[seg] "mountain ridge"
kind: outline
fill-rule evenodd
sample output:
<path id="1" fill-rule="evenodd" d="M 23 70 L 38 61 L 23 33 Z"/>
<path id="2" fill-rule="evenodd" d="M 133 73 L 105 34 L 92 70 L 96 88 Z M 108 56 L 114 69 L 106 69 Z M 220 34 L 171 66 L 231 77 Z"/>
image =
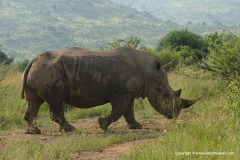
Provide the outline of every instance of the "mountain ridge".
<path id="1" fill-rule="evenodd" d="M 125 38 L 129 36 L 138 36 L 149 45 L 154 45 L 156 36 L 165 33 L 170 27 L 170 25 L 162 21 L 147 13 L 139 12 L 128 7 L 118 5 L 109 0 L 91 0 L 93 1 L 83 0 L 79 1 L 75 0 L 63 1 L 65 0 L 54 0 L 50 1 L 44 0 L 40 1 L 30 0 L 12 0 L 11 2 L 7 0 L 1 0 L 0 3 L 1 7 L 0 18 L 0 43 L 4 51 L 8 53 L 12 53 L 14 57 L 21 57 L 25 58 L 30 56 L 32 57 L 40 51 L 58 49 L 67 47 L 78 46 L 86 48 L 99 48 L 99 45 L 105 44 L 117 38 Z M 154 40 L 150 37 L 155 37 Z"/>
<path id="2" fill-rule="evenodd" d="M 28 59 L 43 51 L 60 49 L 68 47 L 78 47 L 95 49 L 99 49 L 108 43 L 120 38 L 125 39 L 131 36 L 140 38 L 143 44 L 154 48 L 164 34 L 173 29 L 184 28 L 200 33 L 226 29 L 224 26 L 211 27 L 202 25 L 192 26 L 188 26 L 180 25 L 171 21 L 163 21 L 146 12 L 141 12 L 126 6 L 119 5 L 109 0 L 80 0 L 82 1 L 74 0 L 54 0 L 50 1 L 46 0 L 39 1 L 31 0 L 25 1 L 27 0 L 0 0 L 0 5 L 1 9 L 0 16 L 0 44 L 3 51 L 13 56 L 17 59 Z"/>
<path id="3" fill-rule="evenodd" d="M 169 19 L 180 24 L 193 23 L 197 24 L 198 23 L 205 23 L 209 24 L 220 23 L 224 25 L 231 25 L 240 24 L 240 19 L 239 21 L 240 13 L 239 11 L 240 7 L 240 1 L 234 0 L 227 0 L 229 1 L 221 0 L 187 0 L 183 1 L 175 0 L 111 0 L 114 2 L 134 8 L 140 11 L 144 11 L 149 13 L 160 19 L 165 20 Z"/>

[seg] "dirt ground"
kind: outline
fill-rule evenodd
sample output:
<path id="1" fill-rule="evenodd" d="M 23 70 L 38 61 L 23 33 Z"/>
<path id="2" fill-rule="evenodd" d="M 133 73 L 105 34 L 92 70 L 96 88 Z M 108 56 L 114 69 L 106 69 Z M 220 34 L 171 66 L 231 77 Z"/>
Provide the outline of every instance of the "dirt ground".
<path id="1" fill-rule="evenodd" d="M 80 153 L 72 156 L 77 159 L 88 160 L 100 159 L 103 160 L 111 160 L 116 159 L 119 155 L 124 154 L 130 153 L 133 148 L 137 146 L 142 145 L 153 142 L 157 137 L 159 137 L 170 130 L 175 129 L 176 125 L 184 123 L 184 120 L 197 116 L 194 112 L 188 110 L 184 110 L 181 115 L 177 121 L 173 122 L 173 120 L 169 120 L 160 115 L 149 118 L 143 118 L 139 119 L 139 123 L 143 124 L 144 128 L 142 129 L 133 130 L 133 134 L 137 137 L 135 141 L 132 141 L 114 144 L 102 150 L 98 151 L 89 151 Z M 84 132 L 90 133 L 94 133 L 105 134 L 99 127 L 97 122 L 97 118 L 90 118 L 88 119 L 80 119 L 70 123 L 75 126 L 78 131 L 84 130 Z M 4 148 L 4 144 L 1 144 L 3 139 L 5 141 L 9 139 L 19 141 L 27 139 L 32 137 L 33 135 L 24 134 L 25 129 L 19 129 L 12 131 L 1 131 L 0 138 L 0 153 Z M 38 136 L 39 140 L 45 143 L 51 143 L 51 140 L 62 135 L 62 133 L 58 131 L 58 125 L 49 125 L 45 126 L 41 126 L 42 134 Z M 122 117 L 119 121 L 113 124 L 109 127 L 110 133 L 112 129 L 116 132 L 126 133 L 130 131 L 126 128 L 126 123 Z"/>

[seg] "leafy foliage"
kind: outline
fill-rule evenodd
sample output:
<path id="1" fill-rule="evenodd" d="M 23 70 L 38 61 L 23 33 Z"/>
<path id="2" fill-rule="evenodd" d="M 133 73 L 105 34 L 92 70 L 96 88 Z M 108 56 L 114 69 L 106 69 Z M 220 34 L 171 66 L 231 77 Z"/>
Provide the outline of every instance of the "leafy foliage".
<path id="1" fill-rule="evenodd" d="M 213 36 L 214 36 L 214 38 L 209 40 L 209 45 L 208 50 L 209 48 L 210 53 L 207 59 L 203 62 L 201 66 L 204 68 L 216 73 L 222 76 L 222 78 L 230 80 L 238 79 L 239 81 L 240 73 L 240 38 L 235 35 L 231 33 L 226 33 L 219 35 L 215 33 Z"/>
<path id="2" fill-rule="evenodd" d="M 23 72 L 24 71 L 26 67 L 30 62 L 29 60 L 25 59 L 25 60 L 18 62 L 16 62 L 16 70 L 21 71 L 19 72 Z"/>
<path id="3" fill-rule="evenodd" d="M 148 53 L 160 61 L 161 65 L 164 65 L 170 62 L 172 62 L 172 67 L 174 68 L 179 64 L 180 58 L 179 54 L 176 54 L 178 53 L 172 51 L 171 49 L 167 48 L 166 48 L 161 51 L 155 51 L 151 49 L 148 48 L 146 49 L 147 53 Z"/>
<path id="4" fill-rule="evenodd" d="M 107 44 L 111 47 L 109 48 L 114 48 L 122 46 L 129 47 L 140 50 L 145 50 L 145 47 L 142 43 L 141 45 L 141 40 L 140 38 L 131 36 L 130 38 L 125 40 L 126 39 L 119 39 L 115 40 L 112 42 L 111 42 Z"/>
<path id="5" fill-rule="evenodd" d="M 180 57 L 180 61 L 187 65 L 194 65 L 196 64 L 204 58 L 206 57 L 207 53 L 201 51 L 197 49 L 194 49 L 188 46 L 180 46 L 179 49 L 180 50 L 175 52 L 178 53 L 181 58 Z"/>
<path id="6" fill-rule="evenodd" d="M 5 65 L 12 63 L 14 59 L 13 58 L 9 58 L 6 53 L 4 53 L 1 49 L 0 47 L 0 63 L 4 64 Z"/>
<path id="7" fill-rule="evenodd" d="M 207 49 L 207 45 L 203 37 L 200 36 L 194 33 L 188 31 L 184 29 L 180 30 L 175 30 L 171 31 L 167 34 L 161 39 L 157 49 L 158 50 L 160 51 L 166 48 L 171 48 L 173 51 L 174 52 L 178 53 L 181 57 L 182 62 L 189 65 L 193 64 L 204 58 L 207 54 L 208 50 Z"/>
<path id="8" fill-rule="evenodd" d="M 171 31 L 167 34 L 161 39 L 159 44 L 158 46 L 158 50 L 162 50 L 162 49 L 170 47 L 172 48 L 176 48 L 177 50 L 182 46 L 187 46 L 193 49 L 197 49 L 203 52 L 205 52 L 207 51 L 206 44 L 203 38 L 200 36 L 196 34 L 185 29 L 180 29 L 182 30 L 175 30 Z"/>

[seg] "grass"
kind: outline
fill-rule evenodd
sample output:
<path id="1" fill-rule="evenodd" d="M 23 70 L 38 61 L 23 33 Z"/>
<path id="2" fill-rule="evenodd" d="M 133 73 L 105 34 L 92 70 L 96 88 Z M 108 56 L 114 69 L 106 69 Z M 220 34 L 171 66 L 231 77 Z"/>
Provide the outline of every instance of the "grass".
<path id="1" fill-rule="evenodd" d="M 160 137 L 153 143 L 138 147 L 133 149 L 130 154 L 121 156 L 121 159 L 134 159 L 138 160 L 149 159 L 210 159 L 240 159 L 240 139 L 239 135 L 240 131 L 239 124 L 226 114 L 225 108 L 226 102 L 224 90 L 225 86 L 222 81 L 211 78 L 201 77 L 203 74 L 189 76 L 185 74 L 181 76 L 177 73 L 170 74 L 170 79 L 178 79 L 182 85 L 184 90 L 189 92 L 183 95 L 189 97 L 198 93 L 199 92 L 205 93 L 204 99 L 189 110 L 193 110 L 199 116 L 189 119 L 183 117 L 184 123 L 177 125 L 175 129 L 171 130 Z M 179 82 L 173 81 L 173 86 Z"/>
<path id="2" fill-rule="evenodd" d="M 79 154 L 84 151 L 90 151 L 88 150 L 96 151 L 100 151 L 110 145 L 114 143 L 119 143 L 123 141 L 131 141 L 133 138 L 130 133 L 125 135 L 108 133 L 100 135 L 98 134 L 89 134 L 82 132 L 84 133 L 65 134 L 52 138 L 51 142 L 46 145 L 44 141 L 38 136 L 32 136 L 23 140 L 19 141 L 12 139 L 8 141 L 7 148 L 11 148 L 11 155 L 8 150 L 3 150 L 2 155 L 1 155 L 3 159 L 37 159 L 41 160 L 48 159 L 74 159 L 75 154 Z"/>
<path id="3" fill-rule="evenodd" d="M 172 128 L 160 133 L 158 129 L 150 131 L 150 134 L 155 135 L 155 140 L 142 146 L 133 148 L 130 153 L 119 156 L 119 159 L 199 159 L 240 159 L 240 135 L 239 121 L 234 121 L 226 112 L 224 106 L 226 105 L 225 92 L 225 83 L 219 79 L 201 71 L 195 71 L 185 67 L 169 74 L 170 83 L 174 90 L 181 88 L 183 89 L 182 97 L 187 98 L 194 98 L 200 95 L 204 95 L 203 99 L 192 107 L 187 110 L 194 114 L 184 116 L 171 122 Z M 130 131 L 124 132 L 116 131 L 105 133 L 90 132 L 83 130 L 79 132 L 71 134 L 60 133 L 56 135 L 55 133 L 46 133 L 40 136 L 28 135 L 19 135 L 15 137 L 6 138 L 7 134 L 14 132 L 19 129 L 22 130 L 26 127 L 26 123 L 23 119 L 23 115 L 25 111 L 25 101 L 20 99 L 21 87 L 21 73 L 12 70 L 9 71 L 4 80 L 0 80 L 0 86 L 9 86 L 7 91 L 0 95 L 1 100 L 0 107 L 0 131 L 0 148 L 0 159 L 74 159 L 79 154 L 85 151 L 100 151 L 105 148 L 114 144 L 139 139 Z M 73 121 L 77 119 L 104 116 L 110 112 L 111 106 L 109 104 L 91 109 L 66 109 L 66 116 L 69 121 Z M 145 121 L 149 121 L 158 115 L 146 100 L 135 100 L 136 116 Z M 41 108 L 38 117 L 40 126 L 53 125 L 49 117 L 48 105 L 44 104 Z M 215 153 L 234 152 L 234 155 L 198 155 L 195 153 L 206 153 L 208 152 Z"/>

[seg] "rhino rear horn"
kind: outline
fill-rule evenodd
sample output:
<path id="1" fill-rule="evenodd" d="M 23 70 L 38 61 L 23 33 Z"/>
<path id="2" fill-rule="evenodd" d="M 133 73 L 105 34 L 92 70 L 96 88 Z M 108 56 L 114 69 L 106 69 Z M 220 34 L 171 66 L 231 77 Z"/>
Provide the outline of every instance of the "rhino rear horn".
<path id="1" fill-rule="evenodd" d="M 171 69 L 172 65 L 172 61 L 168 63 L 161 67 L 163 68 L 167 71 L 169 71 Z"/>
<path id="2" fill-rule="evenodd" d="M 174 95 L 178 97 L 180 97 L 181 93 L 182 93 L 182 89 L 178 89 L 180 90 L 174 91 Z"/>

